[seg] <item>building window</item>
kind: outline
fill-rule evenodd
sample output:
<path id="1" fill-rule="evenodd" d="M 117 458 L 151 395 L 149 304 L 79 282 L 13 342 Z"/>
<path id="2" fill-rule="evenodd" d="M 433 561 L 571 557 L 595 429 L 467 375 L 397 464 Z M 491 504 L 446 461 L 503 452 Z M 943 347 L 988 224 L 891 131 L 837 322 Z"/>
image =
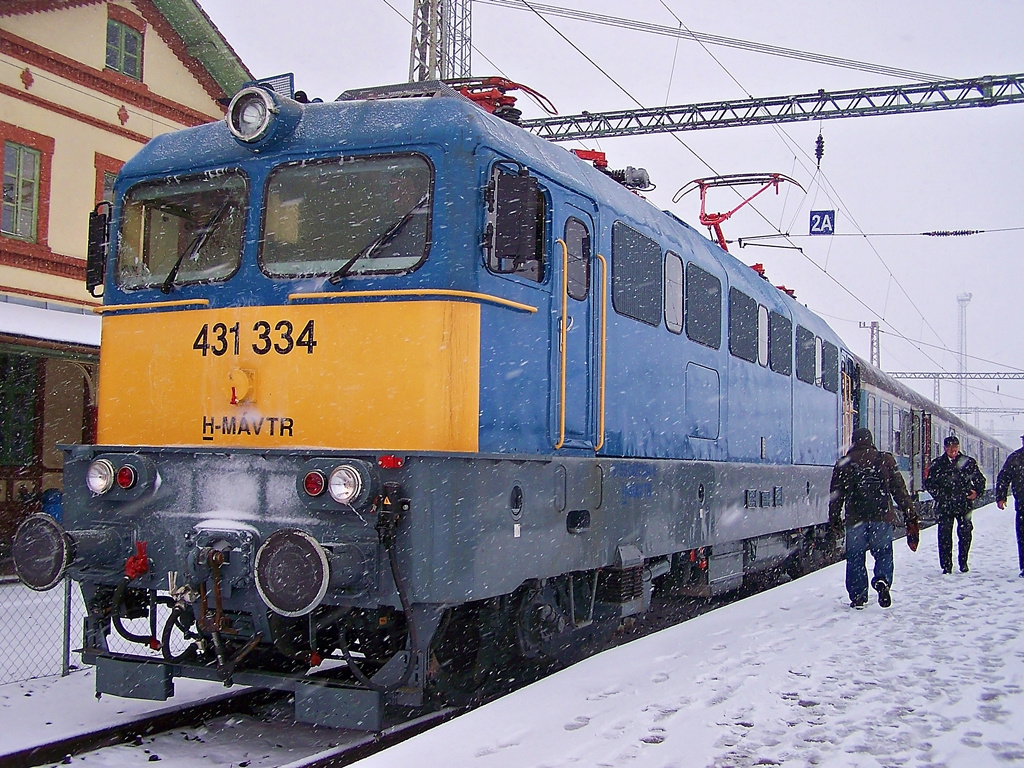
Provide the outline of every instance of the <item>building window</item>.
<path id="1" fill-rule="evenodd" d="M 3 173 L 2 221 L 0 230 L 3 234 L 31 242 L 37 242 L 37 230 L 41 159 L 40 151 L 11 142 L 4 142 Z"/>
<path id="2" fill-rule="evenodd" d="M 96 152 L 93 159 L 96 172 L 95 203 L 105 202 L 113 204 L 114 196 L 113 188 L 118 173 L 123 165 L 123 161 Z"/>
<path id="3" fill-rule="evenodd" d="M 36 360 L 30 356 L 14 354 L 0 354 L 0 422 L 4 427 L 0 432 L 0 466 L 26 466 L 32 463 L 35 450 L 35 429 L 34 425 L 37 370 Z"/>
<path id="4" fill-rule="evenodd" d="M 107 24 L 106 57 L 106 67 L 121 73 L 136 80 L 142 80 L 142 35 L 136 30 L 118 20 L 110 18 Z"/>

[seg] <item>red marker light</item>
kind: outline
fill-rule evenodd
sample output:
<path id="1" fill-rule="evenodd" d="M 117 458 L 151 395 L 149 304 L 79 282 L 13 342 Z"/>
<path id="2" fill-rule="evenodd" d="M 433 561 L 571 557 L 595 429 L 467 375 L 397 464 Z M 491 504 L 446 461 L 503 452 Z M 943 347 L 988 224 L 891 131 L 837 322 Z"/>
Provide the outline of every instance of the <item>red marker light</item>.
<path id="1" fill-rule="evenodd" d="M 325 475 L 318 471 L 310 471 L 305 476 L 303 482 L 303 486 L 308 495 L 315 497 L 323 493 L 326 485 Z"/>
<path id="2" fill-rule="evenodd" d="M 129 465 L 125 465 L 118 469 L 116 476 L 116 482 L 119 487 L 126 490 L 132 488 L 136 484 L 137 478 L 136 471 Z"/>
<path id="3" fill-rule="evenodd" d="M 383 469 L 394 469 L 401 468 L 404 464 L 404 458 L 390 454 L 379 457 L 377 462 L 379 467 Z"/>

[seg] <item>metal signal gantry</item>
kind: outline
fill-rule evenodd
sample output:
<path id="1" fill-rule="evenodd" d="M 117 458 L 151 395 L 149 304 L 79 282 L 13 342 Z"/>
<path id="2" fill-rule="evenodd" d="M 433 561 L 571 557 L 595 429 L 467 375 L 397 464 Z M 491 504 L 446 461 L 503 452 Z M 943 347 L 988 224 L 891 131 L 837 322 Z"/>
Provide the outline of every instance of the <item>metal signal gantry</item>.
<path id="1" fill-rule="evenodd" d="M 564 141 L 778 123 L 863 116 L 874 116 L 1024 103 L 1024 73 L 829 92 L 822 90 L 811 94 L 744 99 L 693 104 L 548 117 L 522 121 L 520 126 L 550 141 Z"/>

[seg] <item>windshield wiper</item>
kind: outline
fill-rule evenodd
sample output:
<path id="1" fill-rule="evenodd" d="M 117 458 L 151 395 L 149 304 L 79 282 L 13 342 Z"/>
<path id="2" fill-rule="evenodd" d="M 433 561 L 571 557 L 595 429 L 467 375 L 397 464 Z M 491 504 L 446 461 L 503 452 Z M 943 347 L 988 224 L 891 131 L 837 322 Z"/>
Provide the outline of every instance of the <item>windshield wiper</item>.
<path id="1" fill-rule="evenodd" d="M 368 256 L 378 248 L 394 238 L 403 227 L 411 220 L 413 216 L 427 201 L 428 194 L 426 191 L 423 195 L 405 215 L 366 246 L 350 258 L 328 278 L 328 282 L 333 285 L 337 285 L 349 272 L 355 263 Z"/>
<path id="2" fill-rule="evenodd" d="M 167 277 L 161 286 L 162 294 L 168 294 L 172 291 L 175 279 L 181 266 L 185 259 L 197 253 L 204 245 L 231 204 L 232 200 L 226 200 L 200 229 L 178 257 Z"/>

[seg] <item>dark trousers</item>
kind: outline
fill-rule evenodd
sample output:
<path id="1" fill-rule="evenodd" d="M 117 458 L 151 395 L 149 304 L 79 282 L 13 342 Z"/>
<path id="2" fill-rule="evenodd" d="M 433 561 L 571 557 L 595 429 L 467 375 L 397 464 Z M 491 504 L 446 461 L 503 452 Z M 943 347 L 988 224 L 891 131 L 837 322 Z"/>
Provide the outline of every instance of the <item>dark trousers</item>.
<path id="1" fill-rule="evenodd" d="M 892 542 L 893 534 L 893 526 L 884 522 L 875 521 L 859 523 L 846 529 L 846 585 L 851 601 L 863 601 L 867 599 L 868 591 L 868 583 L 866 563 L 866 553 L 869 549 L 874 559 L 873 577 L 872 581 L 883 580 L 889 588 L 893 585 L 894 563 Z"/>
<path id="2" fill-rule="evenodd" d="M 1018 501 L 1015 496 L 1016 520 L 1016 535 L 1018 551 L 1019 565 L 1022 573 L 1024 573 L 1024 498 Z"/>
<path id="3" fill-rule="evenodd" d="M 973 524 L 971 511 L 953 514 L 943 513 L 939 515 L 937 524 L 938 534 L 938 546 L 940 566 L 943 571 L 952 571 L 952 542 L 954 521 L 956 522 L 958 545 L 958 564 L 962 570 L 968 565 L 968 557 L 972 539 Z"/>

